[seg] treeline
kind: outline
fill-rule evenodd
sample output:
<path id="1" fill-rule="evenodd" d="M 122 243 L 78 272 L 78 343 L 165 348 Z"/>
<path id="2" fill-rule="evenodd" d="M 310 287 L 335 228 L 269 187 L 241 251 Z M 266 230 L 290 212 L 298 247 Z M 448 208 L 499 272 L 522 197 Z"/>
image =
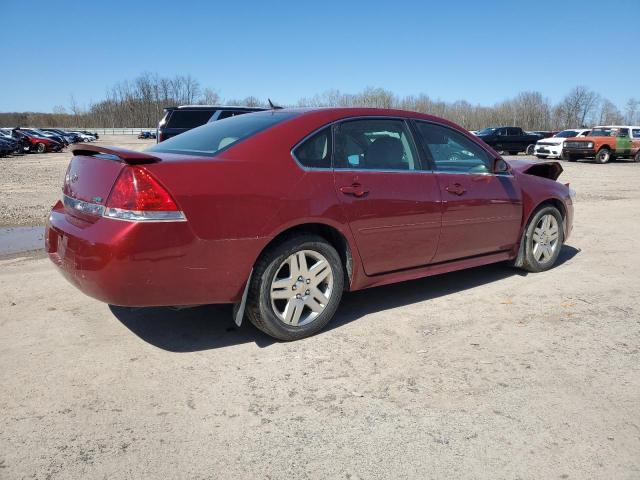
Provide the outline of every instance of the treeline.
<path id="1" fill-rule="evenodd" d="M 381 88 L 368 88 L 359 93 L 351 94 L 333 90 L 297 101 L 297 106 L 356 106 L 396 108 L 432 114 L 449 119 L 471 130 L 475 130 L 489 126 L 508 125 L 520 126 L 527 130 L 552 130 L 598 124 L 640 123 L 640 100 L 631 97 L 622 110 L 609 100 L 584 86 L 576 86 L 557 104 L 552 103 L 539 92 L 522 92 L 514 98 L 490 106 L 474 105 L 464 100 L 449 102 L 434 99 L 425 94 L 400 96 Z M 108 89 L 103 100 L 84 107 L 78 105 L 72 96 L 69 107 L 57 106 L 52 113 L 20 112 L 0 113 L 0 126 L 65 127 L 103 127 L 107 128 L 128 127 L 154 127 L 162 116 L 164 107 L 188 104 L 220 104 L 252 106 L 266 106 L 266 100 L 250 96 L 240 99 L 222 99 L 214 89 L 204 87 L 191 75 L 168 78 L 145 72 L 133 80 L 121 82 Z"/>

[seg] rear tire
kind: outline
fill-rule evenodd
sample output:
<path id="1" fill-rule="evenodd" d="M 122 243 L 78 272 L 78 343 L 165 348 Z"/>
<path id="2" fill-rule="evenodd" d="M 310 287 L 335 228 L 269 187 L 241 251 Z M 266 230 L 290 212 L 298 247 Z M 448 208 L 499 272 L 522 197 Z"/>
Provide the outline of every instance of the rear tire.
<path id="1" fill-rule="evenodd" d="M 608 148 L 604 147 L 599 150 L 596 155 L 595 158 L 596 163 L 600 164 L 604 164 L 608 162 L 612 159 L 611 152 Z"/>
<path id="2" fill-rule="evenodd" d="M 263 332 L 279 340 L 286 341 L 298 340 L 313 335 L 326 326 L 335 314 L 341 298 L 344 287 L 344 271 L 340 257 L 335 248 L 320 236 L 305 234 L 292 237 L 267 249 L 261 256 L 255 265 L 248 293 L 246 314 L 250 321 Z"/>
<path id="3" fill-rule="evenodd" d="M 524 257 L 522 268 L 527 271 L 532 272 L 541 272 L 552 268 L 558 257 L 564 241 L 563 224 L 563 220 L 562 216 L 556 207 L 550 206 L 545 206 L 536 212 L 530 220 L 525 231 L 524 248 L 525 248 Z"/>

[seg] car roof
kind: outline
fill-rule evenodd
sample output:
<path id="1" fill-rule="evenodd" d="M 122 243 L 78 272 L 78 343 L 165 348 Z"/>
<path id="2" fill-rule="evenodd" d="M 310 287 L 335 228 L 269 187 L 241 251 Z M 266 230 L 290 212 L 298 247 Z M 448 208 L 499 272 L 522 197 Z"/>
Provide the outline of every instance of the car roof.
<path id="1" fill-rule="evenodd" d="M 601 126 L 596 126 L 592 127 L 592 129 L 599 128 L 631 128 L 635 129 L 636 128 L 640 128 L 640 126 L 635 125 L 599 125 Z"/>
<path id="2" fill-rule="evenodd" d="M 164 111 L 185 109 L 188 110 L 197 110 L 224 109 L 228 110 L 249 111 L 254 111 L 267 110 L 266 108 L 260 107 L 234 106 L 232 105 L 182 105 L 178 106 L 164 107 Z"/>

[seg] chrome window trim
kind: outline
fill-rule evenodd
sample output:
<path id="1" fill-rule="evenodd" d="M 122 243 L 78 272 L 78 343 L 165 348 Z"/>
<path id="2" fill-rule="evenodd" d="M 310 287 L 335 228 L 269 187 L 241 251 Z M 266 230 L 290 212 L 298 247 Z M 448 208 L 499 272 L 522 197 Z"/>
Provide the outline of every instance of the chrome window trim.
<path id="1" fill-rule="evenodd" d="M 324 124 L 304 137 L 299 141 L 290 149 L 290 153 L 296 164 L 304 171 L 326 171 L 330 170 L 368 172 L 419 172 L 426 171 L 421 169 L 407 170 L 387 170 L 365 169 L 353 169 L 335 168 L 333 164 L 334 148 L 334 134 L 333 129 L 334 125 L 348 121 L 357 120 L 396 120 L 403 121 L 409 133 L 410 141 L 418 162 L 422 168 L 422 162 L 413 133 L 408 122 L 415 119 L 411 117 L 390 116 L 378 115 L 369 116 L 365 115 L 356 116 L 343 118 Z M 294 151 L 308 139 L 327 127 L 331 128 L 332 151 L 331 156 L 331 167 L 307 167 L 303 165 L 295 155 Z"/>

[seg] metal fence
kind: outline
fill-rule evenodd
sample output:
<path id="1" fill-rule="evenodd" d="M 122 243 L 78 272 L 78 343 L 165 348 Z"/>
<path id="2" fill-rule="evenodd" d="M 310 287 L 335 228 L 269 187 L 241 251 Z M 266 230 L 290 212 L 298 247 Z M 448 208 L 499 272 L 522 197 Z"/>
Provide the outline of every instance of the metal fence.
<path id="1" fill-rule="evenodd" d="M 60 130 L 71 131 L 85 131 L 98 133 L 100 135 L 137 135 L 143 131 L 148 131 L 155 132 L 157 127 L 131 127 L 109 128 L 81 127 L 52 127 L 55 128 L 59 128 Z"/>

